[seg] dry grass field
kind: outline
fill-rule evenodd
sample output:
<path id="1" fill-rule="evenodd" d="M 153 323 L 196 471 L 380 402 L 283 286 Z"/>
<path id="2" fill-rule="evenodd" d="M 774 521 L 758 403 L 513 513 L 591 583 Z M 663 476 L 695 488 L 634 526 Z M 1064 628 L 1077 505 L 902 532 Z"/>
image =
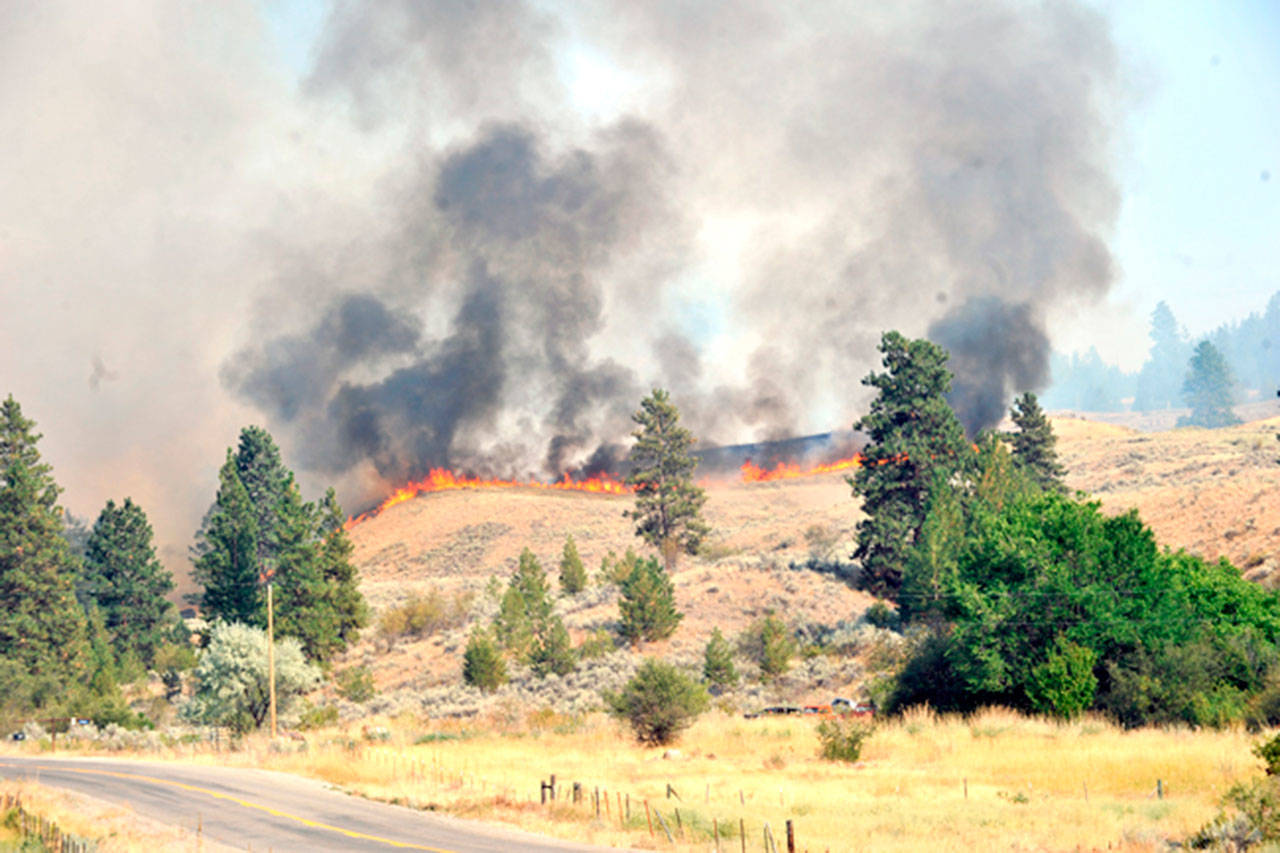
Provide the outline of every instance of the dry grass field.
<path id="1" fill-rule="evenodd" d="M 17 796 L 28 812 L 55 823 L 62 832 L 96 840 L 99 853 L 131 853 L 142 850 L 182 851 L 212 853 L 229 849 L 198 838 L 186 831 L 167 827 L 139 816 L 130 809 L 73 793 L 34 783 L 3 781 L 0 785 L 0 795 Z M 22 839 L 16 829 L 0 826 L 0 850 L 44 850 L 45 847 L 18 846 Z"/>
<path id="2" fill-rule="evenodd" d="M 856 765 L 820 760 L 814 720 L 801 718 L 744 719 L 717 713 L 705 715 L 684 736 L 673 752 L 637 746 L 613 720 L 597 715 L 578 721 L 545 712 L 448 723 L 388 722 L 386 742 L 362 736 L 375 723 L 310 733 L 304 752 L 287 743 L 275 750 L 262 738 L 250 739 L 239 752 L 178 751 L 167 756 L 176 760 L 258 766 L 316 777 L 352 793 L 602 845 L 643 849 L 712 850 L 713 826 L 721 832 L 722 851 L 740 850 L 739 825 L 745 827 L 747 851 L 762 851 L 765 824 L 781 842 L 786 820 L 793 820 L 799 851 L 1162 850 L 1201 827 L 1218 813 L 1218 800 L 1233 782 L 1261 775 L 1260 764 L 1248 751 L 1255 738 L 1240 731 L 1144 730 L 1125 732 L 1097 718 L 1062 724 L 992 709 L 967 719 L 919 712 L 879 724 Z M 555 773 L 560 799 L 545 806 L 540 803 L 539 784 Z M 583 785 L 583 802 L 571 803 L 573 782 Z M 674 834 L 669 843 L 657 819 L 658 812 Z M 654 816 L 652 835 L 645 814 L 646 800 Z M 594 805 L 597 789 L 602 799 L 598 819 Z"/>

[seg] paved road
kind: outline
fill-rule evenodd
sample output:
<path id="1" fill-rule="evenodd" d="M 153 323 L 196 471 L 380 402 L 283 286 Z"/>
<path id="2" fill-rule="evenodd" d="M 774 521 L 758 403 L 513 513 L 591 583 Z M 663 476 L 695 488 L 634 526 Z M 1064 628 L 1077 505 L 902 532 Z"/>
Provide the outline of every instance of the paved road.
<path id="1" fill-rule="evenodd" d="M 468 821 L 365 800 L 333 791 L 318 781 L 270 771 L 104 759 L 0 756 L 0 777 L 31 780 L 132 807 L 136 813 L 159 822 L 195 831 L 199 823 L 203 839 L 240 849 L 286 851 L 387 851 L 393 848 L 458 853 L 599 851 L 603 848 L 588 847 Z"/>

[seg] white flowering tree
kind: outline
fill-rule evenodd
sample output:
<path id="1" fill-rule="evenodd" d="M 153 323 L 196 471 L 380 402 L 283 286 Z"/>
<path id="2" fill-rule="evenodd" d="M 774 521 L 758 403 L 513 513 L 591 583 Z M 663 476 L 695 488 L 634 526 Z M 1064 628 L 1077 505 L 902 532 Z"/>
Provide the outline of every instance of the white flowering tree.
<path id="1" fill-rule="evenodd" d="M 182 708 L 182 716 L 191 722 L 227 726 L 239 732 L 246 732 L 261 726 L 269 711 L 267 640 L 265 630 L 238 623 L 220 623 L 213 628 L 208 646 L 202 652 L 194 672 L 195 696 Z M 278 713 L 286 714 L 294 699 L 316 687 L 320 680 L 320 671 L 305 660 L 300 643 L 295 638 L 280 638 L 275 643 L 276 692 Z"/>

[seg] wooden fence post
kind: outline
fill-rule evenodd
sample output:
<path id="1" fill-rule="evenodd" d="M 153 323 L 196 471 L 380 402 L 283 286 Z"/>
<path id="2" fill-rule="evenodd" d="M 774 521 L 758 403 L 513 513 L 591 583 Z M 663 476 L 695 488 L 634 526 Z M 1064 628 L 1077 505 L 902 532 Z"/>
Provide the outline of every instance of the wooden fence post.
<path id="1" fill-rule="evenodd" d="M 791 819 L 787 819 L 786 822 L 787 849 L 789 853 L 795 853 L 795 842 L 793 822 Z"/>
<path id="2" fill-rule="evenodd" d="M 650 835 L 653 836 L 654 834 L 652 820 L 649 803 L 648 803 L 647 798 L 644 803 L 646 814 L 646 818 Z"/>

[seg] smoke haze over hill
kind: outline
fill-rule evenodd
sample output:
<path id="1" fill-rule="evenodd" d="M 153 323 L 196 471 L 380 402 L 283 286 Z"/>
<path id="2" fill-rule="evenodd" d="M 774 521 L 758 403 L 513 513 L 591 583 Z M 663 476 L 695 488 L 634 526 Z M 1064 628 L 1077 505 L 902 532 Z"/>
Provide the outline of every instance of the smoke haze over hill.
<path id="1" fill-rule="evenodd" d="M 164 540 L 181 548 L 213 494 L 213 473 L 240 425 L 259 421 L 274 432 L 309 487 L 336 481 L 352 505 L 434 465 L 525 477 L 607 466 L 624 445 L 638 397 L 663 384 L 704 443 L 751 441 L 848 427 L 867 400 L 858 379 L 878 363 L 875 346 L 883 329 L 933 335 L 954 352 L 958 405 L 969 428 L 993 424 L 1014 392 L 1044 385 L 1053 313 L 1104 296 L 1113 278 L 1106 241 L 1118 208 L 1110 154 L 1118 61 L 1104 19 L 1083 3 L 921 2 L 872 11 L 849 3 L 613 4 L 342 2 L 333 6 L 300 84 L 280 64 L 256 5 L 204 8 L 135 0 L 110 10 L 55 3 L 0 10 L 0 120 L 15 149 L 4 165 L 0 207 L 1 345 L 7 385 L 39 423 L 73 509 L 92 514 L 107 497 L 130 493 L 152 514 Z"/>

